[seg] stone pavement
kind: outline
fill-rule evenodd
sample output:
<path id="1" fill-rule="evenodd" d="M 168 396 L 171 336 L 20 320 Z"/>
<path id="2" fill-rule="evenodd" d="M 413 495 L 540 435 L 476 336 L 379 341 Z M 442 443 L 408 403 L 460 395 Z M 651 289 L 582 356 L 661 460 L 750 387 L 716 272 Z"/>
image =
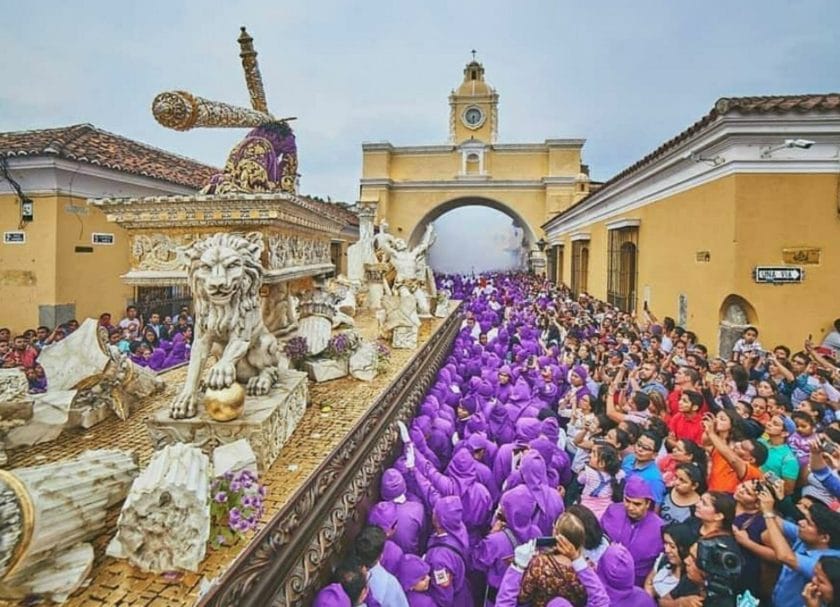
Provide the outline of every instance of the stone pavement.
<path id="1" fill-rule="evenodd" d="M 390 368 L 370 382 L 361 382 L 348 377 L 321 384 L 310 384 L 310 403 L 302 421 L 274 464 L 261 480 L 268 488 L 263 525 L 271 519 L 364 414 L 375 399 L 399 373 L 414 354 L 414 350 L 392 350 Z M 96 558 L 92 580 L 89 586 L 70 598 L 64 605 L 72 607 L 166 607 L 195 604 L 202 578 L 209 580 L 218 577 L 246 545 L 246 541 L 218 550 L 209 549 L 199 573 L 186 573 L 173 580 L 136 570 L 125 561 L 104 556 L 105 547 L 115 531 L 119 507 L 115 507 L 110 514 L 109 532 L 94 541 Z M 65 432 L 57 441 L 10 452 L 9 468 L 36 465 L 71 457 L 88 449 L 117 448 L 135 452 L 139 457 L 141 468 L 147 464 L 153 451 L 143 419 L 155 410 L 168 405 L 183 381 L 187 368 L 179 368 L 164 375 L 167 385 L 166 390 L 145 403 L 124 422 L 112 418 L 87 431 Z M 377 330 L 373 317 L 361 314 L 356 318 L 357 328 L 364 337 L 372 338 Z M 424 320 L 417 344 L 423 345 L 444 319 Z M 0 601 L 0 607 L 16 604 Z"/>

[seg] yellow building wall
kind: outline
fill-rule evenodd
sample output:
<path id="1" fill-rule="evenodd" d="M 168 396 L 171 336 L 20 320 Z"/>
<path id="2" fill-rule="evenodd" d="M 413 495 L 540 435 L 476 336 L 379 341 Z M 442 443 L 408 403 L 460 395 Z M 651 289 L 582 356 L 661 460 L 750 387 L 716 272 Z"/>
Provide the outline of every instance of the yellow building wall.
<path id="1" fill-rule="evenodd" d="M 658 317 L 670 316 L 678 320 L 680 294 L 687 295 L 687 325 L 712 352 L 717 352 L 721 306 L 732 293 L 747 300 L 755 309 L 761 342 L 767 348 L 782 344 L 798 350 L 808 333 L 820 341 L 840 314 L 838 305 L 840 266 L 840 216 L 838 212 L 838 174 L 740 174 L 725 177 L 574 231 L 591 233 L 588 281 L 588 292 L 600 299 L 607 299 L 608 263 L 608 232 L 605 224 L 622 219 L 639 219 L 637 304 L 640 308 L 647 290 L 651 310 Z M 782 248 L 813 247 L 822 249 L 819 265 L 804 265 L 805 278 L 802 284 L 786 285 L 755 284 L 752 276 L 755 266 L 784 266 Z M 559 240 L 564 243 L 563 270 L 564 283 L 571 283 L 572 246 L 568 233 Z M 697 261 L 697 253 L 708 252 L 709 262 Z"/>
<path id="2" fill-rule="evenodd" d="M 363 151 L 362 179 L 373 178 L 387 178 L 390 173 L 390 163 L 391 155 L 389 151 Z"/>
<path id="3" fill-rule="evenodd" d="M 574 148 L 551 148 L 548 153 L 548 171 L 546 174 L 550 176 L 559 176 L 568 175 L 575 176 L 580 172 L 581 158 L 580 149 Z"/>
<path id="4" fill-rule="evenodd" d="M 588 292 L 601 300 L 607 300 L 609 239 L 607 224 L 622 219 L 636 219 L 640 221 L 638 240 L 638 256 L 637 307 L 641 307 L 645 293 L 649 291 L 649 308 L 660 319 L 667 315 L 678 320 L 678 305 L 680 293 L 688 297 L 687 327 L 700 335 L 700 340 L 712 350 L 717 348 L 718 318 L 717 312 L 724 298 L 733 292 L 732 270 L 734 263 L 735 176 L 700 186 L 598 223 L 576 229 L 575 232 L 590 232 L 588 281 Z M 567 284 L 571 282 L 572 244 L 567 234 L 564 243 L 564 279 Z M 696 262 L 696 253 L 709 250 L 711 258 L 708 263 Z"/>
<path id="5" fill-rule="evenodd" d="M 38 305 L 55 303 L 56 291 L 56 252 L 55 231 L 57 202 L 55 196 L 31 196 L 34 202 L 34 221 L 26 223 L 20 228 L 20 209 L 17 197 L 12 195 L 0 195 L 0 224 L 3 232 L 23 230 L 26 235 L 26 244 L 18 245 L 0 244 L 0 301 L 2 305 L 0 325 L 9 327 L 13 334 L 38 326 Z"/>
<path id="6" fill-rule="evenodd" d="M 399 190 L 376 185 L 362 185 L 359 200 L 378 203 L 376 222 L 386 219 L 393 234 L 409 240 L 418 224 L 440 205 L 458 198 L 488 198 L 509 207 L 514 216 L 518 215 L 529 224 L 537 239 L 544 236 L 540 226 L 552 215 L 568 207 L 577 197 L 576 184 L 539 186 L 528 189 L 492 187 L 493 182 L 510 180 L 539 182 L 548 175 L 575 178 L 580 172 L 580 149 L 553 148 L 534 152 L 489 149 L 484 156 L 484 170 L 488 178 L 488 188 L 459 188 L 458 177 L 462 171 L 462 156 L 459 151 L 430 153 L 393 153 L 367 149 L 363 153 L 362 179 L 388 179 L 396 183 L 423 182 L 451 182 L 449 189 Z"/>
<path id="7" fill-rule="evenodd" d="M 758 317 L 759 339 L 766 348 L 783 343 L 794 349 L 801 349 L 805 337 L 811 333 L 816 341 L 821 341 L 836 318 L 840 317 L 840 258 L 840 174 L 741 174 L 737 176 L 736 201 L 736 238 L 737 247 L 735 271 L 737 293 L 753 305 Z M 782 248 L 813 247 L 822 249 L 819 265 L 802 265 L 806 275 L 802 284 L 780 285 L 756 284 L 751 276 L 755 266 L 784 266 Z"/>
<path id="8" fill-rule="evenodd" d="M 109 223 L 99 209 L 87 205 L 85 199 L 62 196 L 59 200 L 59 211 L 57 215 L 57 268 L 56 303 L 73 303 L 76 307 L 76 317 L 80 320 L 89 317 L 97 318 L 102 312 L 110 312 L 114 318 L 120 319 L 128 302 L 133 296 L 133 287 L 124 284 L 120 277 L 128 271 L 130 266 L 128 234 L 115 223 Z M 114 245 L 92 245 L 92 232 L 114 234 Z M 64 211 L 65 206 L 71 204 L 86 209 L 87 214 L 75 215 Z M 77 247 L 92 247 L 92 252 L 75 252 Z"/>
<path id="9" fill-rule="evenodd" d="M 548 158 L 545 152 L 526 153 L 522 152 L 491 151 L 486 154 L 486 170 L 495 180 L 538 180 L 547 175 L 548 167 Z"/>
<path id="10" fill-rule="evenodd" d="M 390 163 L 390 178 L 395 181 L 418 181 L 448 179 L 452 179 L 461 171 L 461 154 L 446 154 L 432 153 L 421 155 L 408 155 L 396 154 L 392 155 Z"/>

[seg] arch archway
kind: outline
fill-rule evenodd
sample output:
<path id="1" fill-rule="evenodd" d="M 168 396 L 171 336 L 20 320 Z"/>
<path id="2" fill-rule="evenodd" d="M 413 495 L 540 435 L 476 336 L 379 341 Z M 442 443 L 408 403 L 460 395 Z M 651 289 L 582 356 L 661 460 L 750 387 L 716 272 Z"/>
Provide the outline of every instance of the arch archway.
<path id="1" fill-rule="evenodd" d="M 734 344 L 741 336 L 746 327 L 758 324 L 758 316 L 754 307 L 744 298 L 735 294 L 731 294 L 724 298 L 719 310 L 719 355 L 727 359 L 731 356 Z"/>
<path id="2" fill-rule="evenodd" d="M 516 225 L 524 230 L 524 234 L 529 250 L 535 247 L 539 239 L 530 224 L 514 209 L 505 203 L 488 197 L 472 196 L 465 196 L 452 199 L 439 204 L 426 213 L 417 223 L 411 233 L 409 240 L 409 246 L 413 247 L 420 243 L 427 226 L 443 215 L 450 211 L 463 207 L 472 206 L 482 206 L 496 210 L 510 217 Z"/>

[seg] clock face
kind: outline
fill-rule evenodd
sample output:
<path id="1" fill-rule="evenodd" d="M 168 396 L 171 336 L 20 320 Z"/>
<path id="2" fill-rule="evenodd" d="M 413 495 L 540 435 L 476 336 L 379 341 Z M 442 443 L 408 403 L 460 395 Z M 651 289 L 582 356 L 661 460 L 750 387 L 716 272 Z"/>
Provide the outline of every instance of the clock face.
<path id="1" fill-rule="evenodd" d="M 479 108 L 475 107 L 470 107 L 464 112 L 463 117 L 465 124 L 471 127 L 476 127 L 480 125 L 484 120 L 484 114 Z"/>

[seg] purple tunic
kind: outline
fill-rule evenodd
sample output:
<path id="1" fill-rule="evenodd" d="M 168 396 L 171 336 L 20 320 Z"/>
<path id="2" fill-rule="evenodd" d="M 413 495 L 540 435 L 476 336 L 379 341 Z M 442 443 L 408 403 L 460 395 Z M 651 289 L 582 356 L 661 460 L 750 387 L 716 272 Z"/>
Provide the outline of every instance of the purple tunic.
<path id="1" fill-rule="evenodd" d="M 340 584 L 334 583 L 323 588 L 317 595 L 312 607 L 352 607 L 351 601 L 347 596 Z"/>
<path id="2" fill-rule="evenodd" d="M 523 457 L 520 469 L 524 484 L 510 489 L 507 493 L 519 500 L 526 500 L 530 497 L 537 506 L 532 519 L 545 535 L 550 535 L 556 520 L 565 510 L 563 500 L 558 491 L 548 485 L 546 474 L 545 463 L 539 453 L 534 451 L 527 451 Z"/>
<path id="3" fill-rule="evenodd" d="M 492 513 L 492 498 L 487 488 L 477 482 L 476 471 L 476 462 L 468 450 L 462 449 L 456 453 L 447 469 L 447 474 L 441 474 L 428 461 L 422 462 L 422 456 L 418 455 L 418 465 L 414 470 L 416 481 L 423 491 L 428 504 L 434 507 L 440 496 L 454 495 L 459 497 L 465 511 L 463 522 L 469 532 L 470 537 L 475 541 L 483 535 Z"/>
<path id="4" fill-rule="evenodd" d="M 634 560 L 627 548 L 620 544 L 613 544 L 606 549 L 598 563 L 598 575 L 603 582 L 612 604 L 630 607 L 655 607 L 657 602 L 641 588 L 634 585 Z"/>
<path id="5" fill-rule="evenodd" d="M 651 570 L 656 559 L 663 550 L 663 542 L 661 534 L 661 529 L 664 523 L 661 518 L 651 510 L 639 521 L 632 521 L 628 516 L 623 503 L 614 503 L 607 507 L 601 519 L 601 526 L 613 542 L 620 543 L 628 549 L 633 558 L 635 567 L 635 585 L 643 586 L 646 578 Z"/>
<path id="6" fill-rule="evenodd" d="M 491 533 L 475 547 L 472 556 L 472 564 L 474 568 L 487 574 L 487 585 L 497 590 L 501 584 L 504 574 L 513 557 L 514 548 L 518 545 L 540 536 L 541 531 L 531 520 L 535 502 L 525 499 L 518 499 L 514 496 L 507 495 L 501 499 L 500 505 L 506 522 L 504 530 Z"/>
<path id="7" fill-rule="evenodd" d="M 408 602 L 410 607 L 436 607 L 434 600 L 428 595 L 428 589 L 422 592 L 411 589 L 412 587 L 425 578 L 429 576 L 430 572 L 430 566 L 424 560 L 417 556 L 413 555 L 406 555 L 400 564 L 399 571 L 396 577 L 405 591 Z"/>
<path id="8" fill-rule="evenodd" d="M 424 559 L 430 566 L 432 578 L 429 594 L 439 606 L 466 607 L 474 607 L 467 578 L 468 538 L 462 520 L 463 510 L 460 500 L 453 495 L 437 500 L 434 509 L 434 517 L 443 533 L 432 534 Z"/>

